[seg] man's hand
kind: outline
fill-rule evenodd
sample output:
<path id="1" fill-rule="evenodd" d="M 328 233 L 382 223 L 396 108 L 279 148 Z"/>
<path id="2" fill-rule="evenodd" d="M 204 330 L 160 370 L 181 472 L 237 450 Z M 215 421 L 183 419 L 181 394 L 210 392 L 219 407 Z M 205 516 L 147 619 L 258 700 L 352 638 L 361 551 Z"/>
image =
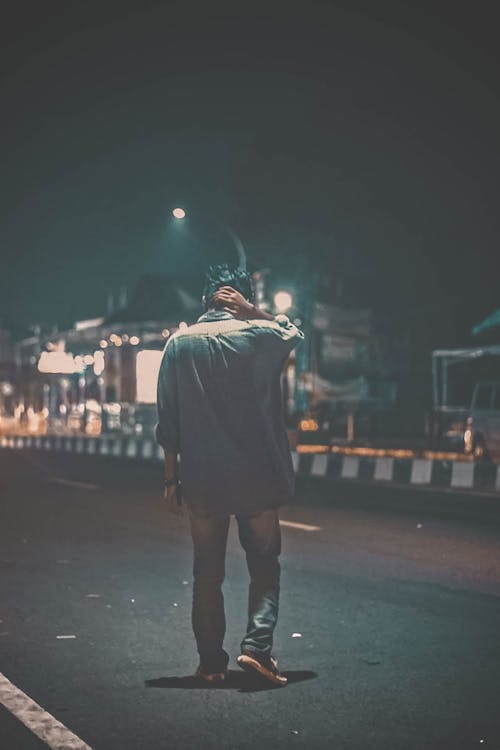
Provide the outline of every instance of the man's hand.
<path id="1" fill-rule="evenodd" d="M 178 485 L 172 485 L 164 488 L 164 498 L 168 512 L 172 513 L 179 516 L 185 516 L 184 507 L 178 502 L 179 498 L 178 491 L 179 493 Z"/>
<path id="2" fill-rule="evenodd" d="M 230 286 L 223 286 L 218 289 L 212 297 L 213 302 L 219 307 L 229 312 L 239 319 L 246 319 L 259 317 L 256 310 L 255 306 L 251 303 L 239 292 Z"/>

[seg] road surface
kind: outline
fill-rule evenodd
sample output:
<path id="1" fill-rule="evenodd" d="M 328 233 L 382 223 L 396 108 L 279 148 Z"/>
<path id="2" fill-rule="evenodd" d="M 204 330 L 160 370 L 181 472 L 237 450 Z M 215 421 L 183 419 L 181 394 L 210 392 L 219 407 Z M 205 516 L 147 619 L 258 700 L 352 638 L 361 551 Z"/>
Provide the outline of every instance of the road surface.
<path id="1" fill-rule="evenodd" d="M 282 599 L 274 650 L 290 684 L 284 689 L 268 689 L 250 680 L 235 664 L 246 617 L 247 577 L 244 559 L 232 524 L 228 548 L 225 594 L 228 626 L 225 646 L 232 658 L 230 679 L 224 688 L 202 688 L 191 676 L 198 664 L 190 625 L 191 551 L 187 519 L 168 516 L 160 496 L 160 468 L 111 459 L 0 451 L 0 562 L 2 577 L 0 600 L 0 670 L 8 686 L 3 695 L 19 690 L 40 707 L 40 722 L 48 713 L 94 750 L 175 750 L 182 748 L 334 748 L 338 750 L 463 750 L 471 748 L 500 748 L 500 525 L 487 521 L 434 517 L 429 510 L 408 512 L 314 502 L 313 491 L 301 494 L 296 504 L 283 510 Z M 4 707 L 0 706 L 0 747 L 4 750 L 29 750 L 48 746 Z M 343 490 L 339 484 L 331 489 L 333 501 Z"/>

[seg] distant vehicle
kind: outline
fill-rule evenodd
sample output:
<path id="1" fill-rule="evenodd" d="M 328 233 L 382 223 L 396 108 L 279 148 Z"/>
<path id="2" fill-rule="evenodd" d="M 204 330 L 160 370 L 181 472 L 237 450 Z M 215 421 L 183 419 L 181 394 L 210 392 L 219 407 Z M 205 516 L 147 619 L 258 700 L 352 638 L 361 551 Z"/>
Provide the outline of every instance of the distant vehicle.
<path id="1" fill-rule="evenodd" d="M 476 384 L 474 388 L 469 416 L 466 421 L 466 428 L 464 434 L 464 449 L 466 453 L 471 454 L 477 459 L 500 459 L 500 381 L 481 381 Z"/>

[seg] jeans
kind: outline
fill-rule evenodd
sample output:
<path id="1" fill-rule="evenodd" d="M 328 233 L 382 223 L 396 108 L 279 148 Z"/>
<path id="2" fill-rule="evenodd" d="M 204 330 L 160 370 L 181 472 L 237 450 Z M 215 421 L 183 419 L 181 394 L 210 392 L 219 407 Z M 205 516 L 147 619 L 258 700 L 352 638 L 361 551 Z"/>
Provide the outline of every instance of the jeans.
<path id="1" fill-rule="evenodd" d="M 190 514 L 191 531 L 194 549 L 192 624 L 202 669 L 208 672 L 223 671 L 230 658 L 223 648 L 223 642 L 226 626 L 222 588 L 225 572 L 225 558 L 230 515 L 200 518 Z M 240 542 L 245 551 L 250 580 L 248 602 L 248 620 L 246 633 L 241 643 L 241 649 L 263 656 L 270 656 L 272 647 L 274 630 L 278 615 L 280 579 L 280 566 L 278 558 L 281 550 L 281 536 L 277 509 L 272 509 L 246 515 L 236 515 Z"/>

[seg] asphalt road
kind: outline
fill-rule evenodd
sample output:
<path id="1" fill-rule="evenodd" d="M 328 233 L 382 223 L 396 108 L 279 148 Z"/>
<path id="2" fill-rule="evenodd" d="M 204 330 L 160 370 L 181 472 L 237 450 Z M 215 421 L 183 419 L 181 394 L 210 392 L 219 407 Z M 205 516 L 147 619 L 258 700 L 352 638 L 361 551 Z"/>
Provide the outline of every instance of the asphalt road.
<path id="1" fill-rule="evenodd" d="M 247 577 L 244 558 L 232 525 L 229 541 L 225 590 L 228 627 L 225 647 L 234 659 L 228 685 L 217 689 L 201 687 L 190 676 L 198 664 L 190 625 L 191 553 L 187 520 L 167 515 L 159 494 L 160 467 L 128 464 L 116 460 L 0 451 L 0 672 L 95 750 L 126 750 L 194 748 L 334 748 L 338 750 L 453 750 L 500 747 L 500 526 L 489 521 L 437 517 L 427 509 L 420 512 L 315 503 L 314 491 L 303 493 L 294 506 L 282 510 L 282 520 L 305 528 L 283 525 L 282 586 L 281 610 L 274 651 L 290 683 L 285 689 L 265 689 L 239 670 L 235 661 L 246 617 Z M 47 747 L 5 709 L 0 707 L 0 750 L 28 750 Z M 342 486 L 330 490 L 338 498 Z"/>

